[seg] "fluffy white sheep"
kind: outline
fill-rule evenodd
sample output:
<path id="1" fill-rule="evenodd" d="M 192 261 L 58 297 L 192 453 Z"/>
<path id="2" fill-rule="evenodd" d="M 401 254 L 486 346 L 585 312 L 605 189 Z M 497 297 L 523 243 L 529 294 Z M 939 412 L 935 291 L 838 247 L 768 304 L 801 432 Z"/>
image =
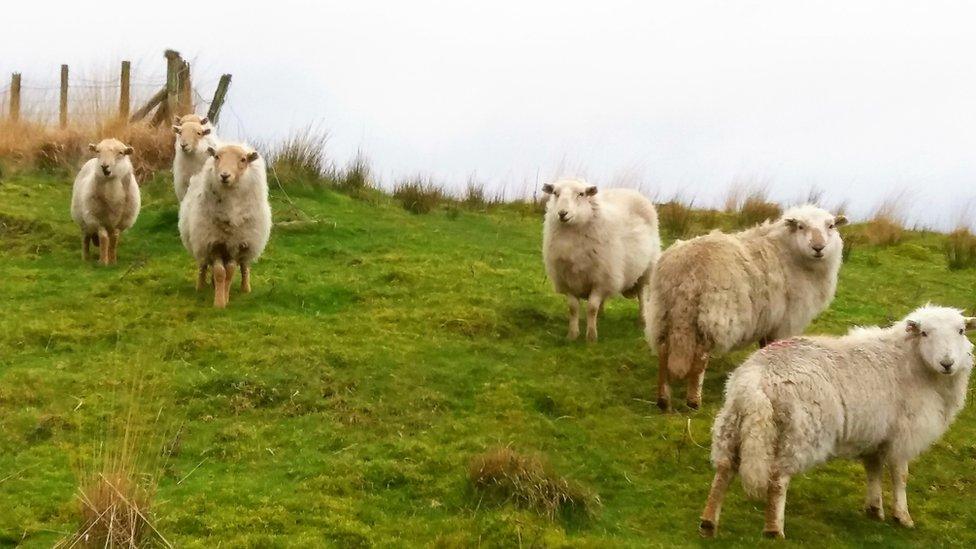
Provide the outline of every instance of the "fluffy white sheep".
<path id="1" fill-rule="evenodd" d="M 93 241 L 99 248 L 101 264 L 114 264 L 117 260 L 117 247 L 120 234 L 134 225 L 140 210 L 141 202 L 140 190 L 133 174 L 133 167 L 129 157 L 134 150 L 117 139 L 106 139 L 97 144 L 89 144 L 89 150 L 97 155 L 85 163 L 74 180 L 70 215 L 82 230 L 83 258 L 86 262 L 90 257 L 90 245 Z"/>
<path id="2" fill-rule="evenodd" d="M 941 437 L 964 406 L 969 376 L 973 366 L 972 345 L 964 332 L 976 329 L 976 318 L 965 318 L 959 310 L 926 305 L 889 328 L 856 328 L 844 337 L 803 337 L 776 342 L 753 354 L 728 380 L 725 402 L 713 425 L 712 460 L 717 470 L 699 528 L 703 535 L 713 536 L 717 528 L 722 501 L 731 478 L 738 471 L 747 494 L 767 497 L 765 533 L 772 537 L 782 537 L 786 493 L 790 477 L 837 456 L 862 460 L 867 473 L 866 511 L 874 518 L 883 519 L 882 494 L 882 468 L 887 464 L 893 487 L 893 516 L 902 525 L 913 526 L 906 502 L 908 463 Z"/>
<path id="3" fill-rule="evenodd" d="M 210 155 L 201 171 L 192 177 L 189 189 L 180 206 L 179 227 L 182 242 L 197 262 L 199 268 L 197 283 L 198 290 L 204 286 L 208 267 L 212 268 L 215 292 L 214 305 L 219 308 L 226 307 L 229 300 L 230 286 L 237 265 L 241 270 L 241 291 L 250 292 L 250 266 L 262 253 L 269 239 L 272 220 L 268 196 L 265 162 L 254 150 L 246 146 L 226 144 L 209 151 Z"/>
<path id="4" fill-rule="evenodd" d="M 183 117 L 177 117 L 173 130 L 176 135 L 174 147 L 175 151 L 172 171 L 174 182 L 174 189 L 177 199 L 181 202 L 187 191 L 191 177 L 200 171 L 209 156 L 208 149 L 218 147 L 217 141 L 212 133 L 212 128 L 206 118 L 201 118 L 196 115 L 187 115 Z"/>
<path id="5" fill-rule="evenodd" d="M 657 214 L 652 203 L 636 191 L 628 189 L 607 189 L 598 192 L 597 187 L 578 180 L 566 179 L 542 186 L 548 197 L 543 233 L 543 257 L 547 274 L 556 292 L 566 295 L 569 311 L 568 339 L 573 340 L 579 336 L 579 311 L 581 299 L 587 299 L 587 340 L 597 340 L 597 318 L 605 300 L 619 294 L 637 298 L 642 309 L 652 267 L 661 253 Z"/>
<path id="6" fill-rule="evenodd" d="M 658 406 L 665 411 L 670 408 L 670 379 L 687 379 L 687 405 L 692 408 L 700 406 L 702 383 L 710 352 L 724 352 L 759 341 L 761 346 L 770 341 L 800 334 L 814 317 L 829 305 L 835 294 L 843 244 L 837 227 L 846 223 L 846 218 L 809 205 L 788 209 L 779 220 L 765 223 L 740 233 L 725 234 L 718 231 L 673 245 L 662 254 L 653 274 L 645 320 L 647 342 L 659 353 Z"/>

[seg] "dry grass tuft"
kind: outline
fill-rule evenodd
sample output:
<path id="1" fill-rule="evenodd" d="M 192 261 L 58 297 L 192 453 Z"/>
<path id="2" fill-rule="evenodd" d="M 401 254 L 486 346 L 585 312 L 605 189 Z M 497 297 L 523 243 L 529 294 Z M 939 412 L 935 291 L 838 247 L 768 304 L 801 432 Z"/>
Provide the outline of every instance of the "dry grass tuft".
<path id="1" fill-rule="evenodd" d="M 403 208 L 412 213 L 419 214 L 425 214 L 434 210 L 446 197 L 443 189 L 434 183 L 429 178 L 417 177 L 396 183 L 393 190 L 393 197 L 400 202 Z"/>
<path id="2" fill-rule="evenodd" d="M 888 246 L 897 244 L 903 241 L 907 219 L 906 213 L 908 198 L 907 192 L 903 191 L 889 195 L 878 205 L 871 219 L 864 228 L 864 235 L 868 243 L 878 246 Z"/>
<path id="3" fill-rule="evenodd" d="M 666 202 L 656 205 L 660 228 L 669 235 L 674 238 L 686 238 L 692 234 L 694 217 L 693 201 L 687 204 L 685 204 L 680 196 L 676 195 Z"/>
<path id="4" fill-rule="evenodd" d="M 484 184 L 478 182 L 471 178 L 467 183 L 464 193 L 461 198 L 460 204 L 467 209 L 478 211 L 486 211 L 504 203 L 504 199 L 501 193 L 491 196 L 486 192 Z"/>
<path id="5" fill-rule="evenodd" d="M 488 451 L 472 459 L 469 466 L 469 480 L 474 488 L 490 496 L 526 508 L 533 509 L 550 519 L 564 514 L 590 516 L 601 506 L 599 497 L 575 483 L 553 472 L 545 459 L 539 455 L 522 455 L 507 447 L 500 447 Z"/>
<path id="6" fill-rule="evenodd" d="M 375 188 L 375 183 L 373 179 L 372 169 L 368 159 L 361 150 L 357 154 L 341 172 L 337 173 L 333 185 L 336 190 L 348 195 L 359 198 L 363 198 L 367 195 L 369 191 Z"/>
<path id="7" fill-rule="evenodd" d="M 958 228 L 947 236 L 944 246 L 944 253 L 946 257 L 949 270 L 958 270 L 976 267 L 976 238 L 968 228 Z"/>
<path id="8" fill-rule="evenodd" d="M 768 187 L 764 185 L 750 185 L 739 181 L 729 186 L 724 202 L 724 209 L 726 213 L 734 214 L 736 225 L 743 228 L 757 225 L 767 220 L 774 220 L 780 217 L 783 209 L 777 204 L 768 199 Z"/>
<path id="9" fill-rule="evenodd" d="M 290 134 L 271 149 L 269 153 L 269 164 L 283 185 L 309 186 L 314 187 L 324 186 L 327 179 L 331 177 L 333 171 L 326 158 L 325 149 L 328 138 L 327 132 L 317 130 L 309 125 Z"/>

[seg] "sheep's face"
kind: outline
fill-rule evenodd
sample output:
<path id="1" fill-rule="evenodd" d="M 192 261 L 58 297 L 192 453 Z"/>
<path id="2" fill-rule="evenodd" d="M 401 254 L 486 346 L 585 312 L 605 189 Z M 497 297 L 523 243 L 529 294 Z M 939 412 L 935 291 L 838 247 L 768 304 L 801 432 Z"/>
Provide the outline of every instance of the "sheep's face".
<path id="1" fill-rule="evenodd" d="M 250 164 L 258 159 L 258 153 L 254 151 L 249 151 L 239 146 L 229 145 L 215 149 L 211 147 L 207 150 L 213 157 L 213 169 L 217 179 L 223 186 L 230 187 L 236 185 L 240 178 L 250 166 Z"/>
<path id="2" fill-rule="evenodd" d="M 174 121 L 174 125 L 179 126 L 185 124 L 183 123 L 192 122 L 198 124 L 202 126 L 206 126 L 209 122 L 209 119 L 206 117 L 202 117 L 196 114 L 186 114 L 188 115 L 179 116 L 175 117 Z"/>
<path id="3" fill-rule="evenodd" d="M 542 190 L 549 196 L 546 208 L 546 215 L 554 222 L 567 225 L 580 225 L 588 223 L 594 215 L 595 205 L 594 198 L 597 194 L 597 187 L 578 180 L 567 179 L 558 181 L 556 183 L 543 185 Z"/>
<path id="4" fill-rule="evenodd" d="M 800 256 L 816 261 L 831 257 L 835 257 L 842 252 L 843 243 L 837 228 L 847 223 L 847 219 L 842 215 L 834 215 L 822 209 L 808 205 L 790 209 L 784 213 L 782 221 L 788 229 L 789 237 L 795 249 Z"/>
<path id="5" fill-rule="evenodd" d="M 962 371 L 970 371 L 973 366 L 973 345 L 965 333 L 976 329 L 976 318 L 964 317 L 960 311 L 950 308 L 927 306 L 913 312 L 905 322 L 907 334 L 916 342 L 918 353 L 927 367 L 940 374 L 950 376 Z"/>
<path id="6" fill-rule="evenodd" d="M 123 177 L 131 173 L 132 167 L 129 157 L 133 152 L 133 148 L 116 139 L 105 139 L 97 144 L 89 143 L 89 150 L 94 154 L 98 161 L 98 169 L 96 173 L 101 175 L 104 178 Z"/>
<path id="7" fill-rule="evenodd" d="M 185 154 L 194 155 L 203 155 L 207 153 L 208 141 L 206 138 L 211 132 L 211 128 L 206 128 L 196 122 L 189 121 L 172 127 L 176 136 L 176 143 L 177 151 Z"/>

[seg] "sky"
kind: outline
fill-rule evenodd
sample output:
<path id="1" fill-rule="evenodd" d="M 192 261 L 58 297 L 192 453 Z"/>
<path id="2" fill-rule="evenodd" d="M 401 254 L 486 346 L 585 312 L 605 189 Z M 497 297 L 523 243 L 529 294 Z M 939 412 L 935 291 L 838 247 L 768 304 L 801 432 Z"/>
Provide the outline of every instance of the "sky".
<path id="1" fill-rule="evenodd" d="M 198 92 L 209 99 L 220 73 L 232 73 L 233 81 L 219 131 L 222 137 L 267 143 L 307 126 L 329 134 L 327 154 L 340 166 L 362 150 L 385 186 L 417 174 L 456 189 L 472 179 L 510 195 L 528 193 L 559 176 L 584 177 L 600 186 L 633 186 L 662 201 L 675 196 L 704 205 L 719 205 L 731 186 L 760 186 L 779 202 L 798 202 L 812 188 L 822 189 L 827 206 L 846 202 L 853 217 L 865 218 L 884 200 L 899 196 L 910 223 L 949 230 L 966 214 L 975 221 L 976 187 L 976 3 L 959 1 L 615 1 L 382 1 L 168 2 L 164 13 L 154 3 L 108 1 L 95 2 L 16 2 L 4 9 L 9 22 L 0 36 L 0 75 L 22 71 L 25 85 L 57 86 L 60 63 L 69 63 L 76 78 L 113 79 L 121 59 L 133 60 L 133 79 L 147 90 L 163 77 L 163 49 L 174 48 L 191 61 Z"/>

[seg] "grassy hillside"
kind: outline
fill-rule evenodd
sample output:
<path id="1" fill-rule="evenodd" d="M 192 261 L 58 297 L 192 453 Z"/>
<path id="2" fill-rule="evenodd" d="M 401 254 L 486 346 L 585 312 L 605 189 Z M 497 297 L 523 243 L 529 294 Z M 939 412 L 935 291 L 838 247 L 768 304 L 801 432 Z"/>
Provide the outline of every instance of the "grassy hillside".
<path id="1" fill-rule="evenodd" d="M 634 303 L 616 299 L 606 309 L 599 344 L 566 343 L 564 301 L 549 290 L 540 261 L 540 219 L 527 208 L 504 207 L 487 214 L 443 209 L 415 216 L 381 195 L 365 200 L 321 190 L 273 194 L 276 228 L 265 257 L 254 269 L 254 293 L 242 296 L 235 285 L 227 311 L 213 310 L 211 292 L 194 292 L 194 266 L 176 236 L 176 205 L 165 179 L 146 184 L 142 216 L 120 245 L 118 266 L 107 268 L 81 263 L 78 232 L 68 217 L 69 176 L 9 176 L 0 182 L 0 439 L 0 544 L 47 547 L 78 527 L 77 478 L 117 414 L 128 414 L 130 396 L 138 403 L 132 421 L 153 425 L 153 434 L 139 440 L 148 455 L 164 447 L 168 457 L 146 473 L 160 475 L 154 510 L 156 527 L 175 545 L 192 547 L 357 546 L 661 546 L 701 544 L 695 529 L 712 474 L 708 459 L 709 430 L 726 376 L 747 352 L 718 357 L 707 374 L 704 409 L 661 415 L 653 404 L 656 363 L 643 342 Z M 790 488 L 786 528 L 789 544 L 912 546 L 922 544 L 976 545 L 976 476 L 976 412 L 969 407 L 942 442 L 914 465 L 908 498 L 918 528 L 911 531 L 862 517 L 863 473 L 858 464 L 836 463 L 797 478 Z M 976 306 L 976 274 L 946 269 L 939 235 L 914 233 L 892 248 L 857 247 L 844 267 L 837 299 L 810 330 L 838 334 L 854 323 L 878 323 L 897 318 L 927 300 L 963 307 Z M 547 457 L 552 470 L 600 497 L 595 513 L 546 517 L 533 510 L 485 498 L 468 483 L 468 464 L 473 457 L 498 445 Z M 762 511 L 735 486 L 727 500 L 717 545 L 752 545 L 761 537 Z"/>

